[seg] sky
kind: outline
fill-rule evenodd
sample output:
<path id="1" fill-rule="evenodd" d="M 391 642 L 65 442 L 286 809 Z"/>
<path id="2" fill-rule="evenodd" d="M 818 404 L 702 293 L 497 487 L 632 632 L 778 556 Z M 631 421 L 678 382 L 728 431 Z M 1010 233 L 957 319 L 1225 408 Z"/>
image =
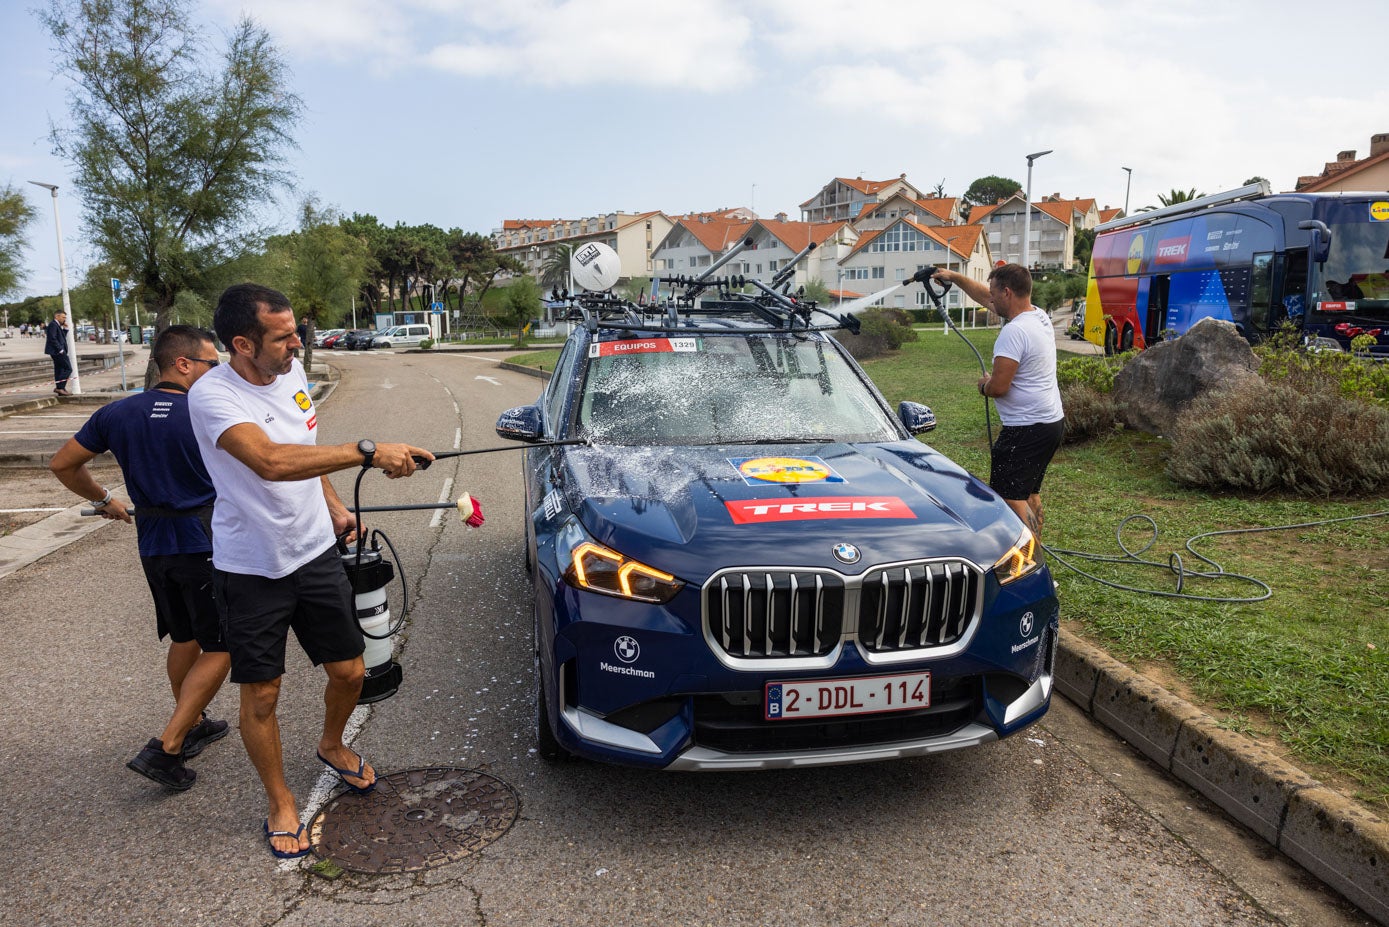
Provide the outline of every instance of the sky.
<path id="1" fill-rule="evenodd" d="M 1367 156 L 1370 135 L 1389 131 L 1389 87 L 1378 51 L 1389 17 L 1382 0 L 1350 0 L 1325 8 L 1282 0 L 994 0 L 987 4 L 908 0 L 193 0 L 194 17 L 215 49 L 240 17 L 249 16 L 269 31 L 305 107 L 291 161 L 296 181 L 275 210 L 285 230 L 293 226 L 297 197 L 395 222 L 489 233 L 509 218 L 581 218 L 615 211 L 680 213 L 742 206 L 799 220 L 799 207 L 836 176 L 881 180 L 904 174 L 917 189 L 959 196 L 978 176 L 999 175 L 1027 183 L 1026 154 L 1052 149 L 1033 166 L 1032 196 L 1093 197 L 1099 206 L 1142 208 L 1173 188 L 1218 193 L 1257 175 L 1284 191 L 1347 148 Z M 97 256 L 87 243 L 69 167 L 51 153 L 49 126 L 65 124 L 68 83 L 55 72 L 53 42 L 29 8 L 41 0 L 3 0 L 0 17 L 0 183 L 23 187 L 40 215 L 29 231 L 27 294 L 58 292 L 59 273 L 52 197 L 26 181 L 56 183 L 70 286 Z"/>

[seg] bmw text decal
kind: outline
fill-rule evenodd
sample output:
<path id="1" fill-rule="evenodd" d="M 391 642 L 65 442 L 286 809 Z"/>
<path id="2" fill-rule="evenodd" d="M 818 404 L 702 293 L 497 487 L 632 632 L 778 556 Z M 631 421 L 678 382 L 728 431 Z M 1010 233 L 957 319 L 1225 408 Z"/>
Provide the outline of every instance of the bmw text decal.
<path id="1" fill-rule="evenodd" d="M 839 475 L 820 457 L 799 458 L 783 457 L 760 457 L 756 458 L 730 458 L 729 461 L 748 485 L 766 484 L 819 483 L 845 483 L 844 479 Z"/>
<path id="2" fill-rule="evenodd" d="M 822 497 L 791 499 L 773 499 L 726 501 L 725 505 L 735 524 L 754 524 L 783 521 L 835 519 L 916 519 L 915 514 L 899 497 L 864 496 L 860 497 Z"/>

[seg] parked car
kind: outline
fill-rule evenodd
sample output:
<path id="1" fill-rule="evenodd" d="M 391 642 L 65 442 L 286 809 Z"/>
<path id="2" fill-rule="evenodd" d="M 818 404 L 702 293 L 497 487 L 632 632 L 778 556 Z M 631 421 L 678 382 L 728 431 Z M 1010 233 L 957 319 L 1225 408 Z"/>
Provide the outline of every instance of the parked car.
<path id="1" fill-rule="evenodd" d="M 574 755 L 616 763 L 676 770 L 734 770 L 883 760 L 974 746 L 1016 733 L 1041 718 L 1050 704 L 1059 610 L 1051 577 L 1030 531 L 986 484 L 913 436 L 935 427 L 926 406 L 904 401 L 896 413 L 829 331 L 854 324 L 802 302 L 727 293 L 695 311 L 593 302 L 565 343 L 549 384 L 535 404 L 505 411 L 495 429 L 504 438 L 543 443 L 524 454 L 526 560 L 534 587 L 538 751 L 548 759 Z"/>
<path id="2" fill-rule="evenodd" d="M 341 342 L 347 333 L 344 329 L 339 331 L 324 338 L 321 348 L 332 349 L 341 346 Z"/>
<path id="3" fill-rule="evenodd" d="M 348 331 L 342 338 L 340 345 L 349 350 L 370 350 L 373 346 L 372 342 L 377 334 L 376 330 L 364 329 Z"/>
<path id="4" fill-rule="evenodd" d="M 327 339 L 334 336 L 343 334 L 345 329 L 328 329 L 316 331 L 314 341 L 316 347 L 324 347 Z"/>
<path id="5" fill-rule="evenodd" d="M 433 336 L 430 326 L 426 324 L 407 324 L 393 327 L 377 334 L 373 341 L 373 347 L 386 347 L 417 346 L 424 340 Z"/>

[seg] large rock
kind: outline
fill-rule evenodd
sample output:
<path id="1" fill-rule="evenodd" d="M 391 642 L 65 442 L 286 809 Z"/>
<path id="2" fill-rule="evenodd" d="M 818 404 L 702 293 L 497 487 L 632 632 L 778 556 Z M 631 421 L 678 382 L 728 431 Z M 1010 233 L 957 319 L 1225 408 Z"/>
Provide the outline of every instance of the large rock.
<path id="1" fill-rule="evenodd" d="M 1122 416 L 1126 426 L 1159 435 L 1169 435 L 1178 415 L 1194 398 L 1215 389 L 1228 387 L 1257 376 L 1258 359 L 1232 323 L 1208 318 L 1197 323 L 1176 340 L 1161 342 L 1147 349 L 1125 366 L 1115 379 L 1114 397 L 1123 407 Z"/>

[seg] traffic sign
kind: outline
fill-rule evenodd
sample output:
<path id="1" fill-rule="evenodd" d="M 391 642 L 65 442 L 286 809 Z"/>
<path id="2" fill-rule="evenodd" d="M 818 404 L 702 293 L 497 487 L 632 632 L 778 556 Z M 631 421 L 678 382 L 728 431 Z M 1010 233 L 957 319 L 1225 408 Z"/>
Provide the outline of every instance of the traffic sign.
<path id="1" fill-rule="evenodd" d="M 118 294 L 121 287 L 121 281 L 117 278 L 111 278 L 111 289 Z"/>

